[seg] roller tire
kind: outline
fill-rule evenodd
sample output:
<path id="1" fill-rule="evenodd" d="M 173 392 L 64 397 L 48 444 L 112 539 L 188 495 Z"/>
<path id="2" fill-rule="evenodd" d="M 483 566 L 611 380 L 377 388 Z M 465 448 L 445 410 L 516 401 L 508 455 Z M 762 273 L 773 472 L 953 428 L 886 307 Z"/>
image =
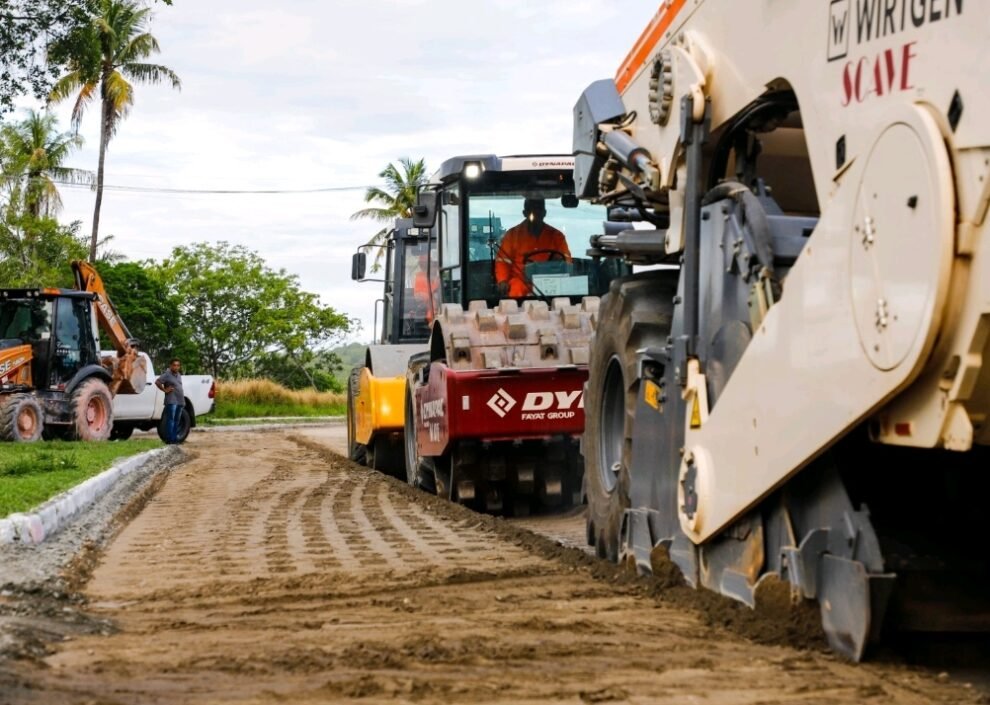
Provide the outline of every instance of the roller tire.
<path id="1" fill-rule="evenodd" d="M 178 417 L 177 442 L 181 444 L 187 439 L 191 426 L 191 418 L 187 408 L 184 407 L 180 409 Z M 164 412 L 157 426 L 158 437 L 164 442 L 167 442 L 167 418 Z"/>
<path id="2" fill-rule="evenodd" d="M 44 425 L 44 413 L 41 406 L 35 398 L 28 394 L 14 394 L 0 396 L 0 440 L 15 442 L 36 442 L 41 438 Z"/>
<path id="3" fill-rule="evenodd" d="M 367 463 L 368 467 L 384 474 L 401 479 L 405 479 L 405 463 L 403 443 L 394 441 L 387 435 L 379 434 L 372 438 L 370 446 L 366 449 Z"/>
<path id="4" fill-rule="evenodd" d="M 423 460 L 418 453 L 418 445 L 416 432 L 417 426 L 413 398 L 413 390 L 412 382 L 407 380 L 405 396 L 404 425 L 404 435 L 403 442 L 405 447 L 404 460 L 407 483 L 411 486 L 431 493 L 435 493 L 434 481 Z"/>
<path id="5" fill-rule="evenodd" d="M 588 380 L 585 397 L 586 416 L 583 446 L 585 461 L 584 485 L 587 497 L 587 539 L 600 558 L 618 563 L 621 526 L 625 511 L 630 505 L 630 466 L 634 413 L 639 394 L 640 383 L 636 350 L 649 346 L 663 347 L 669 334 L 677 283 L 677 272 L 657 270 L 613 281 L 609 292 L 602 300 L 596 329 L 592 338 Z M 620 424 L 603 407 L 615 409 L 621 406 L 624 411 Z M 619 468 L 617 473 L 603 466 L 606 462 Z"/>
<path id="6" fill-rule="evenodd" d="M 69 433 L 70 439 L 85 441 L 104 441 L 109 439 L 113 424 L 113 405 L 112 396 L 106 383 L 95 376 L 83 381 L 72 393 L 70 400 L 71 423 Z"/>
<path id="7" fill-rule="evenodd" d="M 368 461 L 367 454 L 368 449 L 364 444 L 356 442 L 356 428 L 355 405 L 359 390 L 360 375 L 363 368 L 353 368 L 349 374 L 347 392 L 347 418 L 348 452 L 349 459 L 362 465 L 366 465 Z"/>

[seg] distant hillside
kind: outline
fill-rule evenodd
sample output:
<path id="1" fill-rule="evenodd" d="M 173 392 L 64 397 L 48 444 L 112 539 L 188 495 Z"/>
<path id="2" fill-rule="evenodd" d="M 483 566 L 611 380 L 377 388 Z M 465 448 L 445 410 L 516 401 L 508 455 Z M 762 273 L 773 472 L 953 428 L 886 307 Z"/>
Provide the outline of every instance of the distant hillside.
<path id="1" fill-rule="evenodd" d="M 353 342 L 333 349 L 332 352 L 338 356 L 342 363 L 343 369 L 337 374 L 337 378 L 342 382 L 346 383 L 347 378 L 352 368 L 363 365 L 364 364 L 367 344 L 363 343 Z"/>

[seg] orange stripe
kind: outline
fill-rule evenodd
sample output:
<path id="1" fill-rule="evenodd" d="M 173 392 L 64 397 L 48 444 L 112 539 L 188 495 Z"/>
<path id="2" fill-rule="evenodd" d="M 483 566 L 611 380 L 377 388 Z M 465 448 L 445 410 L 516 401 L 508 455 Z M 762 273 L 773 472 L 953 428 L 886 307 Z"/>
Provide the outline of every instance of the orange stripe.
<path id="1" fill-rule="evenodd" d="M 686 0 L 666 0 L 661 5 L 655 17 L 643 32 L 619 69 L 616 75 L 616 83 L 619 93 L 623 93 L 631 82 L 636 73 L 644 64 L 661 40 L 664 33 L 670 26 L 677 15 L 686 3 Z"/>

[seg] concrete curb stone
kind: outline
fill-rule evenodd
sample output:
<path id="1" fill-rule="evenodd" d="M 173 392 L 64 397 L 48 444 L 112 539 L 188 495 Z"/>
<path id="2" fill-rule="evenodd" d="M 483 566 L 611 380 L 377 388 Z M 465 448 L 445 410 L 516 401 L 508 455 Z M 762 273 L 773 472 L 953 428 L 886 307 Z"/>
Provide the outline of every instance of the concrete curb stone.
<path id="1" fill-rule="evenodd" d="M 110 490 L 119 479 L 141 468 L 147 463 L 159 457 L 169 457 L 180 453 L 178 446 L 167 446 L 122 459 L 105 471 L 54 497 L 27 513 L 15 513 L 0 521 L 0 544 L 12 543 L 39 544 L 55 533 L 82 511 Z"/>

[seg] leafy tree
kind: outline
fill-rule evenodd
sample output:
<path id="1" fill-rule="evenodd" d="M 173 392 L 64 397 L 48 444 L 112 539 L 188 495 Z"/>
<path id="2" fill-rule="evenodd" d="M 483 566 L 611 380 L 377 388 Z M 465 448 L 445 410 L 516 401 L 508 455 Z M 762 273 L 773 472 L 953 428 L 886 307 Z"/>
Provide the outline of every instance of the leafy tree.
<path id="1" fill-rule="evenodd" d="M 92 183 L 92 175 L 84 171 L 63 166 L 73 150 L 81 145 L 83 140 L 78 134 L 58 133 L 56 115 L 30 110 L 22 122 L 0 126 L 0 188 L 6 196 L 8 208 L 20 211 L 34 218 L 56 216 L 63 205 L 55 182 Z"/>
<path id="2" fill-rule="evenodd" d="M 353 321 L 331 308 L 322 305 L 317 296 L 300 290 L 296 276 L 269 268 L 260 256 L 244 247 L 222 241 L 214 244 L 202 243 L 174 249 L 162 267 L 162 275 L 171 292 L 178 297 L 183 320 L 188 325 L 206 371 L 216 377 L 224 377 L 244 369 L 264 354 L 283 354 L 305 375 L 311 376 L 306 367 L 311 360 L 308 356 L 335 342 L 352 327 Z"/>
<path id="3" fill-rule="evenodd" d="M 0 288 L 49 286 L 70 288 L 74 286 L 73 274 L 69 266 L 70 260 L 86 258 L 86 243 L 79 233 L 81 223 L 77 221 L 67 226 L 62 225 L 52 218 L 38 218 L 22 213 L 0 219 Z"/>
<path id="4" fill-rule="evenodd" d="M 419 189 L 428 179 L 424 158 L 414 162 L 407 157 L 399 158 L 399 167 L 391 163 L 377 175 L 385 180 L 385 188 L 369 187 L 366 191 L 364 199 L 366 203 L 376 203 L 376 206 L 359 210 L 350 216 L 352 220 L 367 218 L 386 225 L 367 242 L 368 247 L 382 245 L 392 222 L 398 218 L 408 218 L 412 216 Z M 379 247 L 371 271 L 376 272 L 380 269 L 383 249 Z"/>
<path id="5" fill-rule="evenodd" d="M 156 38 L 147 31 L 150 11 L 133 0 L 93 0 L 98 11 L 91 21 L 75 29 L 54 54 L 59 59 L 63 57 L 70 71 L 57 81 L 50 94 L 51 101 L 60 102 L 75 94 L 76 98 L 72 113 L 74 126 L 78 129 L 86 107 L 98 93 L 101 111 L 100 145 L 93 224 L 90 245 L 90 258 L 96 260 L 100 212 L 102 201 L 107 145 L 134 103 L 134 87 L 130 81 L 149 84 L 170 83 L 174 89 L 181 89 L 180 78 L 169 67 L 145 62 L 148 57 L 161 51 Z"/>
<path id="6" fill-rule="evenodd" d="M 199 374 L 199 353 L 187 324 L 183 321 L 177 297 L 171 293 L 162 278 L 156 275 L 159 267 L 152 262 L 121 262 L 112 264 L 102 264 L 98 268 L 108 293 L 122 319 L 132 335 L 139 340 L 141 349 L 148 353 L 157 369 L 162 368 L 172 356 L 179 356 L 184 362 L 184 368 L 191 374 Z"/>
<path id="7" fill-rule="evenodd" d="M 97 11 L 98 0 L 0 0 L 0 56 L 4 60 L 0 74 L 0 115 L 13 110 L 15 98 L 30 94 L 41 101 L 49 94 L 52 83 L 59 72 L 59 62 L 46 56 L 50 50 L 66 44 L 74 30 L 90 21 Z M 173 0 L 160 0 L 170 6 Z"/>

